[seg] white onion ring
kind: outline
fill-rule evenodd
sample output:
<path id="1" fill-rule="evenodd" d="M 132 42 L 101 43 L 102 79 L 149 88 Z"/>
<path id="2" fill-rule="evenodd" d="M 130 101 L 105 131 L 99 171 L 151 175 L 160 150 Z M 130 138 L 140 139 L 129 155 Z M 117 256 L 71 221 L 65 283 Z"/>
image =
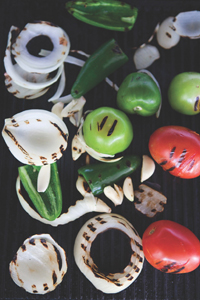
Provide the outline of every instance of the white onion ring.
<path id="1" fill-rule="evenodd" d="M 20 33 L 17 38 L 15 43 L 12 48 L 12 52 L 18 65 L 23 69 L 29 72 L 36 72 L 49 73 L 57 69 L 64 61 L 69 52 L 70 48 L 70 43 L 69 38 L 65 31 L 59 27 L 49 22 L 40 21 L 36 23 L 28 23 Z M 30 54 L 26 46 L 31 39 L 41 35 L 48 36 L 53 44 L 53 49 L 48 56 L 41 57 L 37 57 Z"/>
<path id="2" fill-rule="evenodd" d="M 74 256 L 76 263 L 80 270 L 95 287 L 105 293 L 116 293 L 121 291 L 128 287 L 138 276 L 142 269 L 144 260 L 144 256 L 142 248 L 142 241 L 138 234 L 132 225 L 123 217 L 117 214 L 111 214 L 102 214 L 95 217 L 87 221 L 80 230 L 76 238 L 74 246 Z M 125 267 L 123 271 L 119 273 L 110 273 L 106 275 L 100 272 L 99 268 L 95 265 L 93 260 L 90 254 L 92 243 L 98 235 L 106 230 L 111 228 L 119 230 L 123 232 L 130 238 L 130 242 L 132 253 L 129 264 Z"/>

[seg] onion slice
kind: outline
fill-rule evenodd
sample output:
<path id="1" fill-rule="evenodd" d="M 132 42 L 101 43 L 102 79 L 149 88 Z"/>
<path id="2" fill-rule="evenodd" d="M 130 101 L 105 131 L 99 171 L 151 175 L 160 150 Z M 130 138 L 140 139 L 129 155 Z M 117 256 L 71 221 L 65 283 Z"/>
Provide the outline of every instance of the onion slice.
<path id="1" fill-rule="evenodd" d="M 75 204 L 75 205 L 69 207 L 68 212 L 66 213 L 61 214 L 58 218 L 52 221 L 46 220 L 48 219 L 43 218 L 33 209 L 31 207 L 22 195 L 21 190 L 21 188 L 20 179 L 18 175 L 16 182 L 16 190 L 19 201 L 25 211 L 33 218 L 45 224 L 47 224 L 56 227 L 59 225 L 63 225 L 73 221 L 78 218 L 87 213 L 95 211 L 96 212 L 104 212 L 109 213 L 111 212 L 111 208 L 104 203 L 101 199 L 95 197 L 91 194 L 86 194 L 83 200 L 77 200 Z"/>
<path id="2" fill-rule="evenodd" d="M 123 217 L 117 214 L 110 213 L 112 214 L 101 214 L 87 221 L 80 230 L 76 238 L 74 246 L 74 255 L 75 261 L 80 270 L 93 285 L 99 290 L 105 293 L 117 293 L 123 290 L 133 283 L 140 273 L 142 269 L 144 260 L 144 256 L 142 248 L 142 241 L 134 227 Z M 101 272 L 99 268 L 94 262 L 92 258 L 90 253 L 93 242 L 98 235 L 99 234 L 111 228 L 114 229 L 119 230 L 126 234 L 130 240 L 131 250 L 132 248 L 132 253 L 129 264 L 119 273 L 111 273 L 105 274 Z"/>
<path id="3" fill-rule="evenodd" d="M 63 63 L 70 50 L 70 43 L 69 38 L 65 31 L 61 28 L 49 22 L 40 21 L 33 23 L 28 23 L 20 33 L 17 38 L 15 43 L 14 43 L 12 48 L 12 52 L 18 65 L 23 69 L 29 72 L 36 72 L 49 73 L 59 68 Z M 28 42 L 32 39 L 41 35 L 48 36 L 53 45 L 53 49 L 48 56 L 41 57 L 37 57 L 29 53 L 27 47 Z"/>
<path id="4" fill-rule="evenodd" d="M 183 37 L 188 37 L 192 39 L 195 39 L 200 38 L 200 11 L 186 11 L 188 12 L 183 12 L 179 14 L 175 17 L 173 22 L 173 26 L 175 29 L 177 34 Z"/>
<path id="5" fill-rule="evenodd" d="M 157 32 L 157 36 L 156 34 L 158 44 L 162 47 L 166 49 L 169 49 L 177 45 L 180 39 L 180 35 L 178 35 L 174 28 L 173 23 L 174 17 L 169 17 L 163 21 L 160 26 Z"/>
<path id="6" fill-rule="evenodd" d="M 154 217 L 158 212 L 162 212 L 164 210 L 164 206 L 167 202 L 167 198 L 161 193 L 150 187 L 144 184 L 139 185 L 139 189 L 135 191 L 135 200 L 134 204 L 136 209 L 147 216 L 148 217 Z"/>
<path id="7" fill-rule="evenodd" d="M 154 61 L 160 58 L 160 54 L 158 50 L 155 46 L 149 44 L 145 44 L 141 46 L 135 51 L 133 59 L 136 67 L 138 70 L 149 67 Z"/>
<path id="8" fill-rule="evenodd" d="M 63 248 L 61 248 L 49 234 L 37 234 L 30 237 L 24 241 L 22 245 L 18 250 L 13 259 L 9 265 L 9 269 L 11 277 L 16 284 L 24 289 L 28 292 L 34 294 L 45 294 L 53 290 L 62 282 L 63 278 L 67 271 L 67 263 L 66 254 Z M 60 261 L 58 258 L 58 252 L 60 257 Z"/>

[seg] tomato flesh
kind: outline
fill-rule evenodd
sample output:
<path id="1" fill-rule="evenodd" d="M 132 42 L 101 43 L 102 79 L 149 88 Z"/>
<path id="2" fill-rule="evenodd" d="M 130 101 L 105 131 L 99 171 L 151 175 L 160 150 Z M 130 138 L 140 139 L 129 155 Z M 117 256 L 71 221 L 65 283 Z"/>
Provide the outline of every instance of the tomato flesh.
<path id="1" fill-rule="evenodd" d="M 179 126 L 165 126 L 158 129 L 150 136 L 149 143 L 149 150 L 151 155 L 158 164 L 166 171 L 175 176 L 182 178 L 194 178 L 200 176 L 200 136 L 195 132 L 185 127 Z"/>
<path id="2" fill-rule="evenodd" d="M 198 238 L 187 228 L 175 222 L 167 220 L 161 220 L 153 223 L 146 229 L 142 237 L 143 249 L 145 257 L 150 264 L 155 268 L 163 272 L 168 273 L 186 273 L 190 272 L 194 270 L 199 266 L 200 262 L 200 243 Z"/>

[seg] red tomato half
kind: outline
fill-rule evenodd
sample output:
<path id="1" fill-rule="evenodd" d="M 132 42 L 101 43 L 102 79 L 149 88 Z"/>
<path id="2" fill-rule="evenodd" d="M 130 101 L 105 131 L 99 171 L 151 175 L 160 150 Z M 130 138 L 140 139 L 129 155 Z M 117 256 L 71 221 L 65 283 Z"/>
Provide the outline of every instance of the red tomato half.
<path id="1" fill-rule="evenodd" d="M 200 175 L 200 138 L 199 134 L 187 128 L 179 126 L 165 126 L 158 129 L 150 136 L 149 145 L 149 150 L 151 155 L 158 164 L 162 166 L 165 171 L 169 171 L 173 175 L 182 178 L 194 178 Z"/>
<path id="2" fill-rule="evenodd" d="M 198 267 L 200 263 L 200 243 L 197 237 L 187 228 L 175 222 L 167 220 L 160 220 L 162 221 L 157 221 L 151 224 L 145 231 L 142 238 L 144 255 L 147 260 L 152 266 L 161 271 L 167 273 L 187 273 L 192 271 Z"/>

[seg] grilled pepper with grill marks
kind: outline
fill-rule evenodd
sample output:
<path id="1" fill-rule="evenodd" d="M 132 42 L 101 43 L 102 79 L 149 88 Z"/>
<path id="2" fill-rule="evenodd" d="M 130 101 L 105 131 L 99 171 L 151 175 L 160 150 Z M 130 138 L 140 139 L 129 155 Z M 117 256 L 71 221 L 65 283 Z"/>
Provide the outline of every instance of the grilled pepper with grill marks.
<path id="1" fill-rule="evenodd" d="M 23 185 L 31 200 L 40 215 L 44 218 L 51 221 L 56 219 L 60 214 L 62 210 L 62 193 L 60 183 L 59 176 L 56 162 L 51 165 L 51 173 L 50 182 L 45 192 L 37 192 L 37 180 L 39 171 L 41 167 L 39 166 L 26 165 L 18 168 L 19 175 Z"/>
<path id="2" fill-rule="evenodd" d="M 71 94 L 74 99 L 79 98 L 94 87 L 117 69 L 127 62 L 128 58 L 123 52 L 119 46 L 114 39 L 111 39 L 95 51 L 87 60 L 81 70 L 71 90 Z"/>
<path id="3" fill-rule="evenodd" d="M 71 14 L 77 19 L 94 26 L 100 27 L 111 30 L 122 31 L 127 31 L 132 29 L 137 18 L 138 9 L 132 6 L 127 3 L 121 1 L 109 0 L 104 1 L 100 0 L 97 1 L 93 0 L 88 0 L 86 1 L 70 1 L 66 3 L 66 8 L 70 14 Z"/>
<path id="4" fill-rule="evenodd" d="M 141 159 L 139 156 L 135 155 L 126 155 L 120 160 L 116 162 L 114 162 L 108 165 L 109 164 L 101 162 L 103 163 L 90 164 L 82 167 L 78 169 L 78 174 L 83 176 L 86 181 L 88 184 L 94 196 L 98 195 L 102 193 L 103 193 L 104 187 L 117 182 L 133 173 L 141 164 Z"/>

